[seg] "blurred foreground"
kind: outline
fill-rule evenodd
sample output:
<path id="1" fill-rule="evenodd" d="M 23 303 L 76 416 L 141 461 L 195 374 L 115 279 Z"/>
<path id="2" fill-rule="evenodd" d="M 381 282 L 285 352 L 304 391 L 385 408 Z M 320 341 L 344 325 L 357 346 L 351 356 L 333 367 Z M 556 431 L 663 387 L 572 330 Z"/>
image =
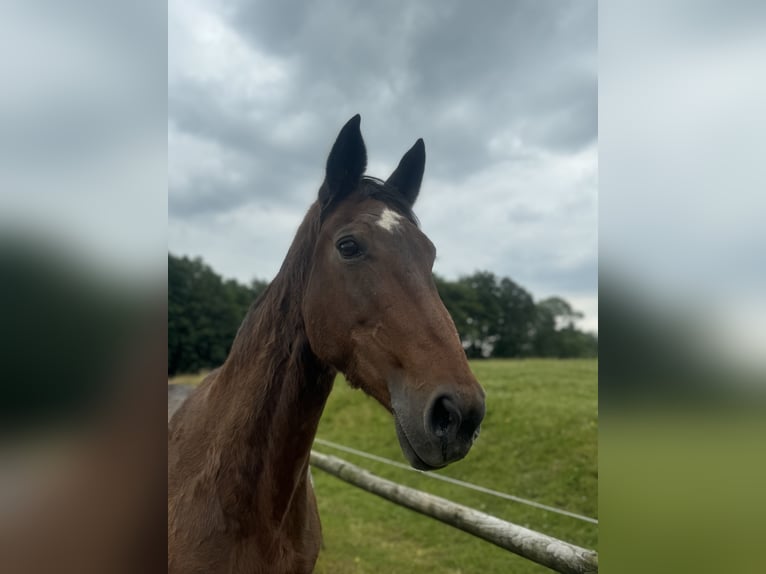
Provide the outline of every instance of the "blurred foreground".
<path id="1" fill-rule="evenodd" d="M 750 1 L 690 0 L 633 2 L 619 0 L 599 3 L 599 53 L 600 469 L 601 566 L 604 572 L 703 573 L 753 573 L 766 571 L 766 560 L 761 550 L 763 513 L 766 508 L 764 440 L 766 433 L 766 230 L 764 226 L 766 166 L 766 114 L 762 113 L 766 95 L 766 3 Z"/>
<path id="2" fill-rule="evenodd" d="M 152 1 L 59 3 L 47 0 L 5 1 L 0 20 L 0 68 L 4 79 L 0 102 L 0 365 L 0 573 L 149 573 L 165 570 L 165 421 L 166 315 L 165 293 L 166 165 L 166 5 Z"/>
<path id="3" fill-rule="evenodd" d="M 105 284 L 98 276 L 83 269 L 83 262 L 56 250 L 5 241 L 0 248 L 0 313 L 2 318 L 3 397 L 0 418 L 0 571 L 17 573 L 56 572 L 150 572 L 165 569 L 165 474 L 166 326 L 162 289 L 142 292 Z"/>

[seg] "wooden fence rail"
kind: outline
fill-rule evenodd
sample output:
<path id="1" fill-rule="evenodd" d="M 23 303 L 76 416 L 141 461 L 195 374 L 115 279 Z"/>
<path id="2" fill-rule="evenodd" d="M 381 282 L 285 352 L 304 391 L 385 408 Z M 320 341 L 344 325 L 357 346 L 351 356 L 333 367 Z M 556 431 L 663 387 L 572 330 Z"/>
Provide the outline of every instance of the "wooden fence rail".
<path id="1" fill-rule="evenodd" d="M 441 521 L 485 540 L 530 560 L 564 574 L 598 573 L 598 558 L 597 553 L 497 518 L 487 514 L 433 495 L 416 490 L 379 477 L 339 458 L 311 451 L 311 464 L 334 476 L 395 503 Z"/>

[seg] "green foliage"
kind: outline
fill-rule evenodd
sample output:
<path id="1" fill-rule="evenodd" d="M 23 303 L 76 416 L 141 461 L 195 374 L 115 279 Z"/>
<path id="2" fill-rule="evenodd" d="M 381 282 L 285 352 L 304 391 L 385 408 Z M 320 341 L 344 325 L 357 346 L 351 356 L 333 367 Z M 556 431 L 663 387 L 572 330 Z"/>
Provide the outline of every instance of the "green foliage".
<path id="1" fill-rule="evenodd" d="M 452 282 L 434 275 L 437 288 L 456 325 L 469 358 L 500 357 L 555 357 L 560 358 L 597 357 L 598 345 L 596 336 L 578 331 L 573 322 L 583 315 L 572 309 L 568 302 L 558 297 L 552 297 L 536 303 L 530 293 L 507 277 L 500 278 L 489 272 L 478 272 Z M 178 257 L 168 254 L 168 374 L 195 372 L 216 367 L 224 362 L 238 328 L 252 303 L 267 287 L 267 282 L 255 281 L 248 287 L 233 280 L 224 280 L 199 258 Z"/>
<path id="2" fill-rule="evenodd" d="M 574 320 L 583 317 L 582 313 L 573 310 L 569 303 L 558 297 L 551 297 L 538 302 L 536 306 L 535 329 L 533 341 L 533 351 L 535 356 L 544 357 L 596 357 L 598 353 L 598 343 L 595 336 L 579 331 L 574 325 Z"/>
<path id="3" fill-rule="evenodd" d="M 228 353 L 238 328 L 250 305 L 265 289 L 267 283 L 255 281 L 248 287 L 231 280 L 224 280 L 199 258 L 175 257 L 169 253 L 168 260 L 168 373 L 194 372 L 215 367 L 223 363 Z"/>
<path id="4" fill-rule="evenodd" d="M 582 332 L 575 327 L 574 321 L 582 317 L 582 313 L 573 309 L 570 304 L 560 297 L 551 297 L 535 303 L 530 293 L 508 278 L 499 278 L 489 272 L 477 272 L 451 282 L 435 275 L 435 281 L 443 302 L 453 318 L 469 358 L 494 357 L 554 357 L 561 358 L 594 357 L 598 356 L 598 342 L 594 335 Z"/>

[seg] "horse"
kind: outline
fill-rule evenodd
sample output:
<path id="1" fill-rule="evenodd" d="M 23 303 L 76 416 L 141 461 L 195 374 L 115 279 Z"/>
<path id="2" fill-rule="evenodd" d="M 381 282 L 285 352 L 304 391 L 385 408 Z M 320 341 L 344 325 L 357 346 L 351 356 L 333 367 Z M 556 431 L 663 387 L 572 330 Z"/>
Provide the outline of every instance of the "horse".
<path id="1" fill-rule="evenodd" d="M 435 287 L 432 272 L 436 249 L 420 228 L 412 209 L 419 192 L 425 167 L 425 145 L 419 138 L 386 181 L 365 175 L 367 154 L 360 128 L 359 114 L 345 123 L 331 149 L 316 201 L 311 205 L 275 278 L 246 314 L 223 366 L 211 372 L 172 416 L 168 432 L 168 573 L 307 573 L 313 570 L 320 549 L 321 531 L 316 501 L 309 475 L 309 457 L 317 427 L 337 373 L 342 372 L 352 388 L 360 388 L 391 413 L 402 452 L 414 469 L 434 470 L 465 457 L 478 435 L 485 410 L 484 391 L 470 370 L 458 332 Z"/>

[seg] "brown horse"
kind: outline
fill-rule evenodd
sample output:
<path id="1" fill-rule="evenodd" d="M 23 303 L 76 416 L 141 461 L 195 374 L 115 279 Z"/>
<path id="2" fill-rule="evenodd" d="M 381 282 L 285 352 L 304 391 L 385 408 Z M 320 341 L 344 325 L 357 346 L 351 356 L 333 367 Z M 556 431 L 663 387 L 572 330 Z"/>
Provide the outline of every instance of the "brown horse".
<path id="1" fill-rule="evenodd" d="M 320 550 L 320 526 L 316 503 L 308 476 L 309 456 L 317 426 L 337 372 L 343 372 L 351 385 L 371 395 L 393 414 L 400 446 L 413 468 L 432 470 L 465 457 L 478 433 L 484 413 L 484 392 L 471 373 L 457 331 L 435 288 L 431 271 L 436 249 L 419 228 L 411 209 L 419 191 L 425 164 L 424 142 L 418 139 L 386 182 L 364 176 L 366 155 L 358 114 L 343 127 L 328 157 L 325 180 L 298 231 L 279 273 L 245 318 L 224 365 L 210 374 L 174 415 L 169 425 L 168 466 L 168 568 L 170 573 L 310 573 Z"/>

